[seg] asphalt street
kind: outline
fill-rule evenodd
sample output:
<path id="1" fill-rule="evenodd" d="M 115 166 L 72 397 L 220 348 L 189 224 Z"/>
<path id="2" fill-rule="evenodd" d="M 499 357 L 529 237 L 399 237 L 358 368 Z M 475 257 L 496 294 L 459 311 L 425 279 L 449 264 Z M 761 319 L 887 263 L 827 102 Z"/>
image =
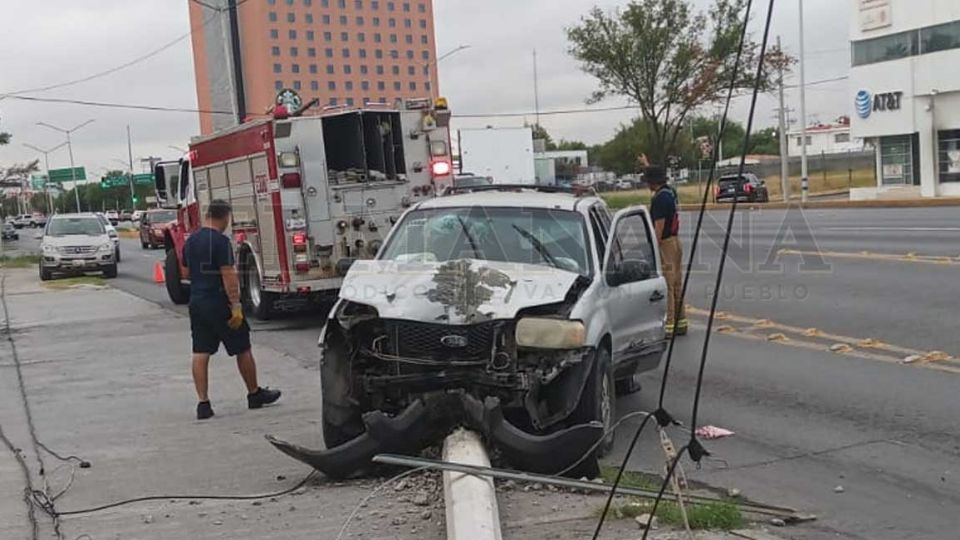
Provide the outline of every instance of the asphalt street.
<path id="1" fill-rule="evenodd" d="M 955 516 L 948 510 L 960 504 L 960 419 L 956 414 L 955 391 L 960 369 L 954 360 L 900 364 L 909 352 L 943 351 L 948 356 L 960 356 L 960 338 L 955 330 L 955 299 L 959 297 L 960 220 L 954 208 L 913 209 L 746 211 L 738 216 L 719 304 L 721 333 L 713 338 L 704 388 L 701 424 L 714 424 L 737 432 L 732 438 L 705 443 L 722 461 L 707 461 L 699 472 L 687 463 L 689 476 L 723 488 L 736 487 L 752 498 L 791 505 L 821 517 L 815 522 L 790 531 L 795 538 L 948 538 L 956 535 Z M 254 341 L 290 355 L 307 369 L 316 369 L 316 340 L 323 317 L 313 315 L 255 324 Z M 703 312 L 693 310 L 694 331 L 680 343 L 665 405 L 678 419 L 689 422 L 691 397 L 702 338 Z M 124 259 L 114 286 L 181 313 L 184 309 L 171 306 L 162 285 L 153 283 L 152 269 L 162 252 L 141 250 L 136 240 L 122 240 Z M 708 308 L 726 213 L 711 211 L 688 299 L 695 308 Z M 617 413 L 654 409 L 660 371 L 647 374 L 643 393 L 619 399 Z M 631 464 L 653 472 L 661 468 L 659 444 L 647 437 Z M 621 458 L 631 423 L 620 435 L 611 463 Z M 684 232 L 689 235 L 696 215 L 684 213 Z M 687 434 L 673 430 L 673 440 L 682 446 Z M 851 346 L 831 352 L 837 341 Z M 925 257 L 953 257 L 933 262 Z"/>

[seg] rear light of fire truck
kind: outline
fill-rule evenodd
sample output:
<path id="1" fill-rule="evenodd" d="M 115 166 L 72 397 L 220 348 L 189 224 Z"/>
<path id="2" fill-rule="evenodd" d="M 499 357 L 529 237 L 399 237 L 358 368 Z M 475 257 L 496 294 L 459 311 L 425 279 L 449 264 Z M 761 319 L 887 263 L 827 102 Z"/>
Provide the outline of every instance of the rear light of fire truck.
<path id="1" fill-rule="evenodd" d="M 307 237 L 305 233 L 300 232 L 293 234 L 292 239 L 294 252 L 300 253 L 307 251 Z"/>
<path id="2" fill-rule="evenodd" d="M 282 188 L 297 188 L 301 187 L 301 175 L 298 173 L 285 173 L 281 175 L 281 182 Z"/>
<path id="3" fill-rule="evenodd" d="M 310 269 L 310 264 L 307 252 L 307 235 L 303 232 L 293 233 L 292 238 L 293 250 L 295 254 L 294 266 L 296 273 L 301 274 L 308 273 Z"/>
<path id="4" fill-rule="evenodd" d="M 443 160 L 439 160 L 431 163 L 431 175 L 434 177 L 438 177 L 445 176 L 450 174 L 452 170 L 452 165 L 449 161 Z"/>

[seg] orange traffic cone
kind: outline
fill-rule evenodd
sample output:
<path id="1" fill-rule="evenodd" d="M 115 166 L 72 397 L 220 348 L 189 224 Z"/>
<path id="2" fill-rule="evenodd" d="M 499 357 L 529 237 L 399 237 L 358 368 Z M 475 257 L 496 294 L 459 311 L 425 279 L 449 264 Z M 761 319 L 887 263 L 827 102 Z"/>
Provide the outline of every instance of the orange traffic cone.
<path id="1" fill-rule="evenodd" d="M 155 283 L 160 284 L 165 282 L 165 277 L 163 268 L 161 262 L 157 261 L 154 267 L 153 275 Z"/>

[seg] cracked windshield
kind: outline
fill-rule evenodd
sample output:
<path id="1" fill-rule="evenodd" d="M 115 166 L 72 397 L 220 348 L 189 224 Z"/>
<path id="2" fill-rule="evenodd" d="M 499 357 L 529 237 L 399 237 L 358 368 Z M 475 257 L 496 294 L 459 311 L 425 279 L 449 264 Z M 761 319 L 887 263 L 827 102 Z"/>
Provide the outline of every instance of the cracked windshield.
<path id="1" fill-rule="evenodd" d="M 0 0 L 0 214 L 0 540 L 212 539 L 590 540 L 948 540 L 958 538 L 956 512 L 960 499 L 960 342 L 956 330 L 960 279 L 960 1 L 942 0 L 170 0 L 161 2 Z"/>

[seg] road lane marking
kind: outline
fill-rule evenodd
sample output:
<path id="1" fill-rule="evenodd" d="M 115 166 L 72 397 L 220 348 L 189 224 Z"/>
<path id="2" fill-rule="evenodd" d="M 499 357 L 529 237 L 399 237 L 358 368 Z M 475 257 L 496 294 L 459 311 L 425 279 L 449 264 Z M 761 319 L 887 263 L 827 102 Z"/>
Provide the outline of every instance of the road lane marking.
<path id="1" fill-rule="evenodd" d="M 713 327 L 715 331 L 724 335 L 755 341 L 772 343 L 821 352 L 830 352 L 844 356 L 849 356 L 907 366 L 914 366 L 946 372 L 960 374 L 960 359 L 941 351 L 925 351 L 891 344 L 872 338 L 860 338 L 828 333 L 815 328 L 803 328 L 784 324 L 766 319 L 760 319 L 723 312 L 718 312 L 715 318 L 723 320 L 725 324 Z M 687 312 L 693 316 L 706 318 L 709 311 L 688 305 Z M 705 325 L 694 323 L 697 328 L 705 329 Z M 779 332 L 771 333 L 771 329 Z"/>
<path id="2" fill-rule="evenodd" d="M 926 255 L 918 255 L 913 253 L 901 254 L 877 253 L 867 251 L 855 252 L 817 251 L 807 250 L 779 249 L 777 255 L 817 256 L 824 258 L 845 258 L 852 259 L 929 264 L 952 266 L 960 265 L 960 256 Z"/>

